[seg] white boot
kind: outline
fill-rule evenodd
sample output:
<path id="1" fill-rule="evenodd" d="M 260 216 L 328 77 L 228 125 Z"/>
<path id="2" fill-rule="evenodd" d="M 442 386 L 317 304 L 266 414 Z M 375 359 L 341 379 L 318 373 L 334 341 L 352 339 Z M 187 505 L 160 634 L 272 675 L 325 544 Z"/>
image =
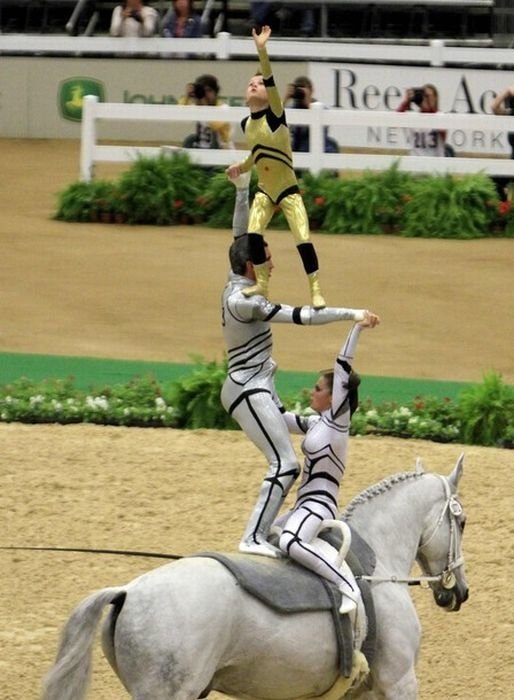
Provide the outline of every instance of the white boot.
<path id="1" fill-rule="evenodd" d="M 279 558 L 282 556 L 282 552 L 276 547 L 268 542 L 255 542 L 246 540 L 242 540 L 239 545 L 238 550 L 242 553 L 258 555 L 273 558 Z"/>

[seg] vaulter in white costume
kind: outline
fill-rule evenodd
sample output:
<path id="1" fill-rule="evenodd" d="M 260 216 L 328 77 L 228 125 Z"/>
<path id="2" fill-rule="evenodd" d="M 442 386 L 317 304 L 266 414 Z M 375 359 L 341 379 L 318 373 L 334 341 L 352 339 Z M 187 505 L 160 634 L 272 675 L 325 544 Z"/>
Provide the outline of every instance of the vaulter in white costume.
<path id="1" fill-rule="evenodd" d="M 231 272 L 222 298 L 222 323 L 228 358 L 228 375 L 222 388 L 221 399 L 224 407 L 239 424 L 251 441 L 264 453 L 269 466 L 255 506 L 240 544 L 240 551 L 275 556 L 279 553 L 267 541 L 270 529 L 288 492 L 299 473 L 300 469 L 283 416 L 283 408 L 276 394 L 274 383 L 275 363 L 272 358 L 272 340 L 271 323 L 294 323 L 300 325 L 318 325 L 345 320 L 362 321 L 368 313 L 363 309 L 296 307 L 274 304 L 261 295 L 245 296 L 244 291 L 256 282 L 250 257 L 248 236 L 242 235 L 246 229 L 248 213 L 248 178 L 241 183 L 241 178 L 236 178 L 237 195 L 233 223 L 235 239 L 230 249 Z M 268 266 L 272 268 L 271 257 L 267 248 Z"/>
<path id="2" fill-rule="evenodd" d="M 289 412 L 284 413 L 284 419 L 290 433 L 305 434 L 301 449 L 305 457 L 302 478 L 294 508 L 276 522 L 283 528 L 279 540 L 280 549 L 302 565 L 339 586 L 343 595 L 342 612 L 347 612 L 354 607 L 359 593 L 343 575 L 339 567 L 329 560 L 325 554 L 313 541 L 324 521 L 337 518 L 339 489 L 345 470 L 351 416 L 358 404 L 357 392 L 358 378 L 352 371 L 352 363 L 359 335 L 363 327 L 372 327 L 380 321 L 374 314 L 368 314 L 366 320 L 353 326 L 336 358 L 333 372 L 323 372 L 312 393 L 312 407 L 321 412 L 316 415 L 302 416 Z"/>

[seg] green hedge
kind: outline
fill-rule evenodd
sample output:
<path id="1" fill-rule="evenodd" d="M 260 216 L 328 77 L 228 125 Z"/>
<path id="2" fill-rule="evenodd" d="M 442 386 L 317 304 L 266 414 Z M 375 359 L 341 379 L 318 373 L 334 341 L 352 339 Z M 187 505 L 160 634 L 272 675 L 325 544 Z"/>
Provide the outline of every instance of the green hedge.
<path id="1" fill-rule="evenodd" d="M 514 236 L 514 211 L 509 202 L 500 202 L 492 180 L 482 173 L 459 177 L 447 175 L 415 176 L 400 171 L 397 163 L 388 170 L 380 173 L 366 172 L 358 176 L 339 178 L 326 172 L 316 177 L 306 173 L 299 182 L 312 229 L 332 234 L 369 234 L 394 233 L 398 235 L 463 239 L 491 236 Z M 115 182 L 100 180 L 74 183 L 57 195 L 56 219 L 77 222 L 93 221 L 159 225 L 194 224 L 218 228 L 231 228 L 235 191 L 222 170 L 205 169 L 193 164 L 185 153 L 174 153 L 153 158 L 140 158 Z M 274 228 L 287 228 L 282 212 L 277 211 L 272 223 Z M 256 187 L 255 173 L 251 185 L 252 195 Z"/>
<path id="2" fill-rule="evenodd" d="M 93 389 L 88 392 L 77 389 L 72 379 L 34 382 L 23 378 L 0 388 L 0 421 L 31 423 L 86 423 L 146 427 L 237 429 L 237 425 L 224 410 L 219 399 L 221 387 L 227 372 L 226 363 L 202 362 L 192 374 L 180 381 L 164 384 L 149 376 L 136 377 L 126 384 Z M 514 444 L 514 388 L 503 383 L 499 374 L 491 373 L 484 377 L 483 383 L 465 388 L 455 400 L 430 397 L 417 397 L 402 406 L 388 401 L 375 405 L 369 400 L 363 402 L 353 417 L 351 428 L 353 435 L 380 435 L 512 448 Z M 286 398 L 284 402 L 287 408 L 301 413 L 309 411 L 309 393 L 306 389 L 300 395 Z"/>

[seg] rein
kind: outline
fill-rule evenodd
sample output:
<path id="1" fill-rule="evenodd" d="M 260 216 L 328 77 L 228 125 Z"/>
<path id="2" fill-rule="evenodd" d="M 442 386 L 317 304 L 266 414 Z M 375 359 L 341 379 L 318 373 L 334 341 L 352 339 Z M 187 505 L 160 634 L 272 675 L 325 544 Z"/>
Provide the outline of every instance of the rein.
<path id="1" fill-rule="evenodd" d="M 457 525 L 456 520 L 462 513 L 462 507 L 457 497 L 451 493 L 447 479 L 438 475 L 443 483 L 446 498 L 439 516 L 432 532 L 425 542 L 420 544 L 418 551 L 420 552 L 431 542 L 442 523 L 447 512 L 450 520 L 450 543 L 448 553 L 448 565 L 441 573 L 433 575 L 424 574 L 418 577 L 400 577 L 393 575 L 389 576 L 357 575 L 356 579 L 379 583 L 387 582 L 392 583 L 405 583 L 412 586 L 418 585 L 422 586 L 434 582 L 440 582 L 444 588 L 449 589 L 455 585 L 455 578 L 454 571 L 464 564 L 463 556 L 458 556 L 457 547 L 456 529 Z"/>
<path id="2" fill-rule="evenodd" d="M 37 551 L 68 552 L 106 554 L 141 557 L 158 558 L 172 560 L 181 559 L 183 555 L 167 554 L 163 553 L 126 550 L 105 549 L 91 548 L 53 547 L 23 546 L 0 546 L 0 550 L 23 551 Z"/>

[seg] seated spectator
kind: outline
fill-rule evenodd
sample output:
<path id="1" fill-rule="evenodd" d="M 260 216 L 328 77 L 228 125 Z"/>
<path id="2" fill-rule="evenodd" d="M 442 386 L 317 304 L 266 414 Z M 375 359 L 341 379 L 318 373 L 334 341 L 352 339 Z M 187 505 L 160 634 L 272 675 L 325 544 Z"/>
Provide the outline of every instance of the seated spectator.
<path id="1" fill-rule="evenodd" d="M 195 133 L 188 136 L 184 139 L 183 146 L 187 148 L 234 148 L 231 138 L 231 126 L 230 122 L 213 121 L 208 123 L 197 122 Z M 198 77 L 195 82 L 186 85 L 186 94 L 179 99 L 179 104 L 186 105 L 194 104 L 218 107 L 222 107 L 225 103 L 218 97 L 220 88 L 217 78 L 213 75 L 205 74 Z"/>
<path id="2" fill-rule="evenodd" d="M 315 99 L 313 95 L 313 85 L 311 80 L 305 76 L 298 76 L 293 83 L 288 85 L 284 100 L 284 105 L 295 108 L 309 108 L 314 104 L 321 104 L 319 100 Z M 290 127 L 292 148 L 293 151 L 308 152 L 310 149 L 310 130 L 308 125 L 295 125 Z M 337 141 L 328 135 L 328 127 L 324 127 L 324 151 L 328 153 L 339 153 L 339 146 Z"/>
<path id="3" fill-rule="evenodd" d="M 172 0 L 172 14 L 170 19 L 165 24 L 162 31 L 162 36 L 173 38 L 198 38 L 202 36 L 201 17 L 194 11 L 193 0 Z"/>
<path id="4" fill-rule="evenodd" d="M 155 33 L 158 19 L 158 13 L 153 7 L 146 5 L 144 0 L 125 0 L 122 4 L 115 7 L 112 14 L 110 29 L 110 35 L 118 37 L 150 37 Z"/>

